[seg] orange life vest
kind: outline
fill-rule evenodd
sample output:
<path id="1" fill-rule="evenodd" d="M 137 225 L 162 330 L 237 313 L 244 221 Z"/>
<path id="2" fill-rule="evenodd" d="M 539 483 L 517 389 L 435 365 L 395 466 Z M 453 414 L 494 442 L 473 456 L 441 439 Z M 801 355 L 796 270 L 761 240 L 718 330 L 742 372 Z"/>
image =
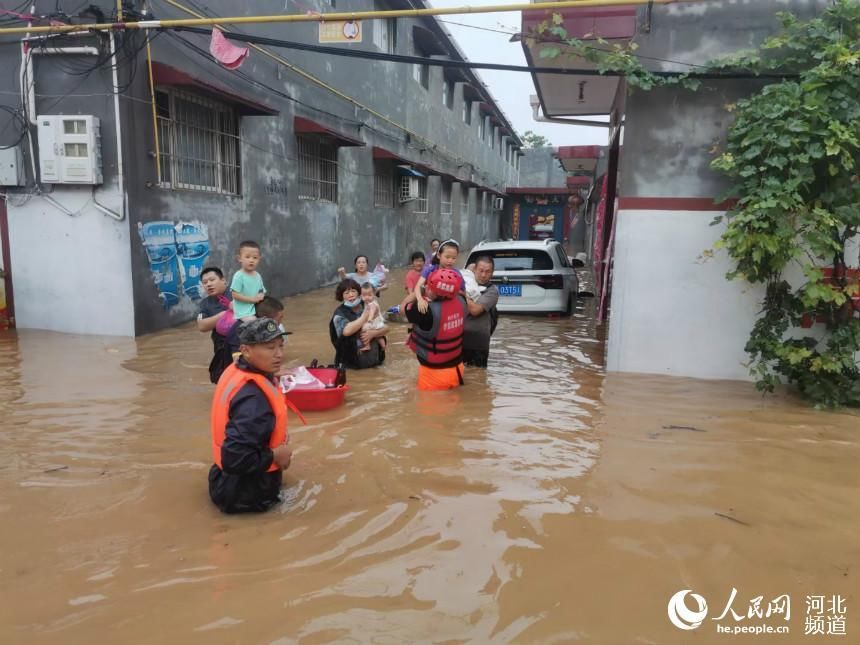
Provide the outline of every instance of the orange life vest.
<path id="1" fill-rule="evenodd" d="M 219 380 L 214 393 L 211 411 L 211 428 L 213 459 L 215 464 L 221 469 L 221 448 L 225 440 L 226 426 L 229 420 L 229 410 L 232 399 L 247 382 L 254 382 L 265 395 L 275 416 L 274 428 L 269 441 L 269 448 L 273 449 L 285 443 L 287 438 L 287 407 L 284 396 L 276 386 L 262 374 L 240 370 L 235 363 L 227 367 Z M 274 462 L 267 471 L 271 472 L 280 469 Z"/>

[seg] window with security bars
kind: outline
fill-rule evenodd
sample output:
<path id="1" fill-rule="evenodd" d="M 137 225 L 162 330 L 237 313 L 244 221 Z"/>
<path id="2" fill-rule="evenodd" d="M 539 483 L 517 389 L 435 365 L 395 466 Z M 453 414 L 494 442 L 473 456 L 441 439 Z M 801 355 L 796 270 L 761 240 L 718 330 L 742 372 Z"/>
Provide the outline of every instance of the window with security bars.
<path id="1" fill-rule="evenodd" d="M 452 215 L 452 186 L 451 182 L 443 180 L 441 186 L 441 191 L 440 214 L 443 215 Z"/>
<path id="2" fill-rule="evenodd" d="M 480 215 L 484 214 L 485 210 L 485 200 L 486 194 L 482 191 L 478 191 L 476 194 L 476 214 Z"/>
<path id="3" fill-rule="evenodd" d="M 195 190 L 214 193 L 235 195 L 240 193 L 240 158 L 241 140 L 239 136 L 239 118 L 231 106 L 192 92 L 170 88 L 157 90 L 156 95 L 157 118 L 159 135 L 160 186 L 165 188 Z"/>
<path id="4" fill-rule="evenodd" d="M 338 197 L 338 179 L 337 146 L 316 135 L 296 135 L 297 143 L 299 172 L 298 199 L 326 201 L 337 203 Z"/>
<path id="5" fill-rule="evenodd" d="M 420 214 L 425 214 L 429 212 L 427 190 L 427 179 L 422 177 L 423 178 L 417 178 L 418 192 L 418 196 L 415 202 L 413 213 Z"/>
<path id="6" fill-rule="evenodd" d="M 374 160 L 374 206 L 394 208 L 397 204 L 398 192 L 398 178 L 395 167 L 393 162 L 387 162 L 383 160 Z"/>

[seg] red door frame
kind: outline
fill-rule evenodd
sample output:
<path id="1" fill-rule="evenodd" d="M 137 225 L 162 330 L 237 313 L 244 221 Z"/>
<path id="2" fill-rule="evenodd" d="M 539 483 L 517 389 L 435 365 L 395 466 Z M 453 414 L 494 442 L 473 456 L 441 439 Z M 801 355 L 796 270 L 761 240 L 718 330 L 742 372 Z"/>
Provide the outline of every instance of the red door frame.
<path id="1" fill-rule="evenodd" d="M 6 303 L 6 322 L 9 328 L 15 328 L 15 323 L 13 289 L 11 265 L 11 256 L 9 238 L 9 231 L 6 201 L 0 199 L 0 242 L 0 253 L 2 253 L 3 275 Z"/>

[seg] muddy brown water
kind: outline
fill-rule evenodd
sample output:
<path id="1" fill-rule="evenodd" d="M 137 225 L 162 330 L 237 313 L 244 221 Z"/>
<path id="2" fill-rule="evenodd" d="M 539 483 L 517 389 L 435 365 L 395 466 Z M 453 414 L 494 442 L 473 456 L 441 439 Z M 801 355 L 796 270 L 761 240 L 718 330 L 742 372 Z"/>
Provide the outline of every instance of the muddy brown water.
<path id="1" fill-rule="evenodd" d="M 585 302 L 570 319 L 503 317 L 493 343 L 489 370 L 467 370 L 465 387 L 453 392 L 425 394 L 415 392 L 416 362 L 403 345 L 405 327 L 394 327 L 386 367 L 350 373 L 347 404 L 333 411 L 309 413 L 306 428 L 291 418 L 290 433 L 296 457 L 286 476 L 283 504 L 266 515 L 230 517 L 219 514 L 207 497 L 209 385 L 206 368 L 211 347 L 208 337 L 188 326 L 132 340 L 25 331 L 0 336 L 0 522 L 0 643 L 466 643 L 705 643 L 745 637 L 717 635 L 715 620 L 734 586 L 739 591 L 734 608 L 745 617 L 750 598 L 791 595 L 792 619 L 757 622 L 791 626 L 791 635 L 755 636 L 755 642 L 816 642 L 804 636 L 805 594 L 840 594 L 847 600 L 847 642 L 860 642 L 858 579 L 860 521 L 859 418 L 849 413 L 815 412 L 786 393 L 763 399 L 747 383 L 604 374 L 602 329 L 593 324 L 592 302 Z M 325 324 L 334 304 L 331 288 L 287 300 L 288 360 L 293 365 L 332 357 Z M 684 588 L 708 598 L 710 614 L 698 631 L 681 631 L 668 622 L 667 601 Z"/>

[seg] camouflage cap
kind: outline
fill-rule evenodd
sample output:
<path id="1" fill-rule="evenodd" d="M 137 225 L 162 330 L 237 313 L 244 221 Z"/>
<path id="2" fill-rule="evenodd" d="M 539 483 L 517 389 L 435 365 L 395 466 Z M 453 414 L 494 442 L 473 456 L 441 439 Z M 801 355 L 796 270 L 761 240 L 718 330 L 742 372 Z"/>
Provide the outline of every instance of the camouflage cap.
<path id="1" fill-rule="evenodd" d="M 276 322 L 269 318 L 260 318 L 244 323 L 241 327 L 238 333 L 240 344 L 250 345 L 266 343 L 284 335 L 284 333 Z"/>

